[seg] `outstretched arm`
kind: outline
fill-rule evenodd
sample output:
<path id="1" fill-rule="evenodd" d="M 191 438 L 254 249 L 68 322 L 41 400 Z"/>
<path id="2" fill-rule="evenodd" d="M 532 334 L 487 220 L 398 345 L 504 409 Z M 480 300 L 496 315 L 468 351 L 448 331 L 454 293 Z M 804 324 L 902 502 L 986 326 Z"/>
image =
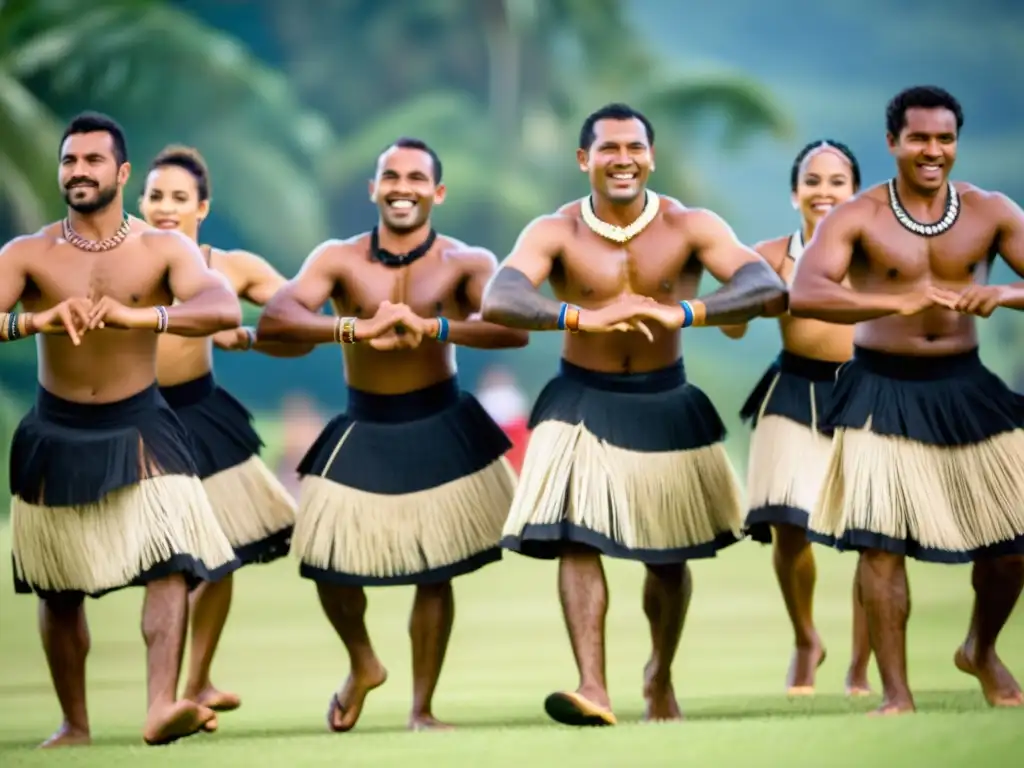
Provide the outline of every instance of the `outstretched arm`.
<path id="1" fill-rule="evenodd" d="M 999 208 L 1001 224 L 999 230 L 998 251 L 1016 274 L 1024 280 L 1024 212 L 1019 205 L 1004 195 L 996 195 L 997 204 Z M 1017 310 L 1024 310 L 1024 282 L 1017 282 L 1002 287 L 999 306 Z"/>
<path id="2" fill-rule="evenodd" d="M 745 323 L 755 317 L 784 311 L 786 304 L 786 286 L 774 269 L 757 253 L 740 242 L 729 225 L 716 214 L 704 210 L 691 212 L 687 218 L 687 225 L 693 234 L 698 258 L 713 276 L 723 284 L 718 290 L 690 302 L 694 315 L 694 325 L 722 326 Z"/>
<path id="3" fill-rule="evenodd" d="M 264 259 L 246 251 L 239 250 L 217 254 L 218 267 L 228 274 L 239 287 L 240 296 L 255 305 L 263 307 L 288 281 Z M 258 338 L 255 327 L 243 327 L 232 331 L 226 331 L 216 335 L 213 340 L 219 348 L 229 350 L 253 350 L 273 357 L 288 358 L 304 356 L 314 349 L 314 344 L 277 342 Z"/>
<path id="4" fill-rule="evenodd" d="M 854 324 L 898 313 L 902 310 L 905 299 L 896 294 L 882 294 L 862 293 L 841 285 L 850 268 L 854 247 L 861 235 L 861 207 L 870 203 L 855 199 L 836 208 L 819 223 L 796 268 L 790 292 L 790 314 L 796 317 L 810 318 L 836 324 Z"/>
<path id="5" fill-rule="evenodd" d="M 257 325 L 257 338 L 267 341 L 312 344 L 337 343 L 338 318 L 321 313 L 320 309 L 329 300 L 340 280 L 338 265 L 340 259 L 344 257 L 345 245 L 337 241 L 328 241 L 317 247 L 308 257 L 296 277 L 282 286 L 266 304 Z"/>
<path id="6" fill-rule="evenodd" d="M 560 254 L 562 221 L 560 217 L 548 216 L 533 220 L 520 235 L 512 251 L 484 288 L 481 301 L 481 315 L 483 320 L 510 328 L 539 331 L 557 330 L 562 303 L 541 295 L 538 289 L 549 276 L 555 259 Z"/>
<path id="7" fill-rule="evenodd" d="M 165 331 L 171 334 L 189 337 L 209 336 L 219 331 L 236 328 L 241 324 L 241 308 L 236 295 L 223 277 L 208 267 L 198 246 L 178 232 L 152 232 L 145 234 L 153 246 L 167 259 L 168 283 L 172 294 L 180 303 L 164 308 L 167 324 Z"/>
<path id="8" fill-rule="evenodd" d="M 28 329 L 26 313 L 18 313 L 11 321 L 11 312 L 21 299 L 27 283 L 26 263 L 23 257 L 25 249 L 24 238 L 18 238 L 6 244 L 0 251 L 0 343 L 31 335 L 32 329 Z M 11 332 L 9 322 L 13 322 L 18 326 Z"/>
<path id="9" fill-rule="evenodd" d="M 483 349 L 497 349 L 523 347 L 528 344 L 529 336 L 527 331 L 508 327 L 483 320 L 479 314 L 483 299 L 484 290 L 498 269 L 497 258 L 489 251 L 481 249 L 464 257 L 467 261 L 468 273 L 464 287 L 464 309 L 469 316 L 466 320 L 444 320 L 447 327 L 447 342 L 461 346 Z M 441 323 L 439 318 L 435 323 L 435 329 L 432 335 L 437 338 Z"/>

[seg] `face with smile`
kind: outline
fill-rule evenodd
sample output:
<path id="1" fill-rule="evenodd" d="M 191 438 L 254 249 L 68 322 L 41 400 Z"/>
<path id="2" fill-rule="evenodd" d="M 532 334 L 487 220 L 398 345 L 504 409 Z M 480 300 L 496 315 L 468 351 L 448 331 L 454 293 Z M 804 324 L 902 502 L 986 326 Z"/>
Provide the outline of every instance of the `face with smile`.
<path id="1" fill-rule="evenodd" d="M 379 157 L 376 176 L 370 183 L 370 197 L 378 207 L 382 224 L 394 233 L 412 232 L 426 224 L 429 220 L 433 206 L 443 203 L 445 195 L 445 185 L 436 183 L 433 160 L 428 152 L 413 147 L 392 147 Z"/>
<path id="2" fill-rule="evenodd" d="M 165 165 L 153 169 L 148 176 L 140 205 L 140 211 L 147 223 L 160 229 L 171 229 L 178 230 L 195 238 L 200 224 L 209 212 L 209 200 L 200 200 L 197 180 L 190 172 L 183 168 L 173 165 Z"/>
<path id="3" fill-rule="evenodd" d="M 65 201 L 72 210 L 82 214 L 91 214 L 107 208 L 118 196 L 130 173 L 129 163 L 117 164 L 113 137 L 103 130 L 89 133 L 73 134 L 66 138 L 61 148 L 59 180 Z"/>
<path id="4" fill-rule="evenodd" d="M 799 170 L 796 189 L 792 195 L 792 203 L 800 213 L 803 220 L 812 230 L 836 206 L 850 198 L 855 192 L 851 163 L 840 151 L 826 145 L 811 151 L 804 159 Z"/>
<path id="5" fill-rule="evenodd" d="M 598 120 L 594 127 L 594 138 L 589 150 L 577 149 L 577 157 L 580 169 L 588 175 L 593 193 L 615 204 L 627 204 L 635 200 L 644 192 L 650 172 L 654 170 L 654 151 L 648 140 L 644 124 L 638 119 L 606 119 Z"/>
<path id="6" fill-rule="evenodd" d="M 904 125 L 897 136 L 887 135 L 890 153 L 894 156 L 900 177 L 912 188 L 926 194 L 934 193 L 944 187 L 955 162 L 958 140 L 956 115 L 945 107 L 929 108 L 914 107 L 905 110 Z"/>

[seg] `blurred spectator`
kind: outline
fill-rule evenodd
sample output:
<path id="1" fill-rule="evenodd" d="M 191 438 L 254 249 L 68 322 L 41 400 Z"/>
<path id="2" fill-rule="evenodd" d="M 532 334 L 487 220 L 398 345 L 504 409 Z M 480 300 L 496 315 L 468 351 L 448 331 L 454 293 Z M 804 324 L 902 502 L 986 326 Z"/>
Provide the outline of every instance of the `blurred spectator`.
<path id="1" fill-rule="evenodd" d="M 529 436 L 528 420 L 529 410 L 526 398 L 510 370 L 500 366 L 491 366 L 481 375 L 476 394 L 478 400 L 491 417 L 504 431 L 513 445 L 506 457 L 516 471 L 520 472 Z"/>
<path id="2" fill-rule="evenodd" d="M 282 405 L 282 451 L 277 463 L 276 472 L 279 479 L 296 500 L 298 498 L 300 479 L 296 471 L 298 464 L 320 434 L 325 422 L 313 400 L 301 392 L 293 392 L 286 396 Z"/>

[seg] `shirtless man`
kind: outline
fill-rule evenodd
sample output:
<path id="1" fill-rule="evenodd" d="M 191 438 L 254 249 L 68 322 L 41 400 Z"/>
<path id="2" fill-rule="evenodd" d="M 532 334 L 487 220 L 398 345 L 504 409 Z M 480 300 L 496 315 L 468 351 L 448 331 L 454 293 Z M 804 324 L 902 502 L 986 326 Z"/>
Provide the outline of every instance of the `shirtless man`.
<path id="1" fill-rule="evenodd" d="M 1024 310 L 1024 284 L 986 285 L 996 252 L 1024 276 L 1024 212 L 1005 196 L 949 179 L 964 118 L 959 102 L 944 89 L 915 86 L 896 95 L 887 107 L 887 140 L 896 162 L 896 178 L 871 188 L 837 208 L 820 224 L 795 273 L 790 308 L 794 316 L 856 326 L 854 359 L 841 369 L 825 422 L 835 433 L 833 456 L 808 533 L 841 549 L 859 551 L 857 578 L 885 694 L 878 714 L 910 713 L 915 707 L 907 677 L 905 641 L 910 599 L 904 557 L 943 563 L 973 562 L 974 607 L 966 639 L 954 656 L 957 667 L 978 679 L 987 701 L 994 706 L 1021 706 L 1022 690 L 996 654 L 997 636 L 1011 614 L 1024 581 L 1024 400 L 979 362 L 975 316 L 988 317 L 999 307 Z"/>
<path id="2" fill-rule="evenodd" d="M 444 200 L 441 160 L 425 143 L 414 139 L 399 139 L 380 156 L 369 193 L 379 209 L 379 223 L 368 233 L 322 244 L 309 257 L 299 274 L 268 303 L 258 325 L 259 338 L 304 343 L 341 343 L 348 391 L 348 410 L 330 422 L 297 468 L 303 477 L 292 550 L 301 561 L 301 576 L 315 581 L 323 609 L 348 650 L 351 672 L 340 691 L 332 696 L 327 716 L 330 731 L 348 731 L 356 725 L 367 693 L 385 682 L 387 672 L 373 649 L 365 627 L 366 586 L 413 585 L 417 586 L 410 624 L 414 686 L 410 729 L 446 728 L 432 713 L 432 700 L 455 616 L 451 580 L 500 559 L 500 531 L 510 506 L 515 478 L 504 456 L 512 445 L 472 395 L 458 390 L 454 345 L 491 349 L 525 346 L 528 334 L 482 322 L 476 317 L 485 285 L 498 266 L 494 254 L 434 232 L 430 218 L 432 207 Z M 329 299 L 337 317 L 318 313 Z"/>
<path id="3" fill-rule="evenodd" d="M 813 603 L 816 573 L 814 554 L 806 532 L 810 512 L 816 501 L 831 453 L 831 439 L 821 431 L 820 417 L 826 411 L 838 369 L 853 353 L 853 327 L 793 317 L 787 313 L 779 317 L 783 350 L 762 377 L 741 410 L 741 418 L 753 422 L 748 466 L 746 530 L 753 540 L 773 545 L 774 568 L 795 635 L 795 647 L 786 680 L 787 695 L 814 695 L 816 671 L 827 655 L 813 619 Z M 805 145 L 793 162 L 790 177 L 792 204 L 800 213 L 801 225 L 796 232 L 754 245 L 755 250 L 788 282 L 819 222 L 837 205 L 852 197 L 860 187 L 860 168 L 850 148 L 833 140 L 818 140 Z M 864 610 L 853 592 L 853 653 L 846 680 L 847 695 L 856 696 L 870 694 L 867 678 L 870 649 Z M 738 339 L 746 333 L 746 324 L 721 328 L 727 335 Z"/>
<path id="4" fill-rule="evenodd" d="M 90 743 L 85 687 L 85 663 L 90 644 L 83 601 L 128 586 L 145 585 L 142 626 L 148 653 L 148 711 L 142 737 L 153 745 L 216 728 L 215 712 L 188 699 L 176 700 L 187 618 L 189 584 L 224 577 L 239 565 L 203 491 L 183 427 L 160 395 L 156 382 L 157 334 L 205 336 L 240 325 L 239 302 L 204 262 L 198 248 L 177 233 L 162 232 L 124 214 L 122 194 L 130 173 L 123 131 L 107 116 L 86 112 L 70 122 L 61 141 L 59 179 L 69 208 L 67 218 L 5 245 L 0 255 L 0 335 L 6 342 L 38 334 L 39 386 L 35 405 L 17 427 L 11 449 L 12 534 L 16 592 L 39 594 L 42 642 L 65 721 L 44 747 Z M 19 301 L 25 312 L 12 311 Z"/>
<path id="5" fill-rule="evenodd" d="M 485 292 L 483 319 L 529 330 L 566 330 L 560 373 L 542 392 L 530 417 L 531 436 L 512 509 L 504 531 L 503 546 L 530 557 L 559 560 L 559 593 L 581 681 L 577 690 L 549 695 L 544 707 L 551 718 L 570 725 L 608 725 L 616 723 L 605 682 L 604 624 L 608 595 L 600 555 L 639 560 L 648 568 L 643 600 L 654 644 L 643 682 L 648 720 L 680 718 L 670 674 L 691 592 L 689 559 L 710 557 L 739 538 L 743 522 L 739 486 L 724 447 L 725 429 L 713 405 L 701 390 L 687 382 L 680 354 L 680 327 L 746 322 L 758 314 L 784 311 L 785 284 L 762 258 L 742 245 L 725 222 L 708 210 L 692 209 L 646 190 L 647 177 L 654 167 L 654 131 L 646 118 L 626 105 L 611 104 L 590 115 L 582 126 L 577 157 L 581 171 L 588 173 L 593 193 L 529 224 Z M 694 299 L 704 268 L 726 285 L 699 300 Z M 546 299 L 537 288 L 548 280 L 559 300 Z"/>
<path id="6" fill-rule="evenodd" d="M 166 335 L 159 340 L 157 376 L 162 395 L 189 431 L 199 475 L 219 521 L 242 565 L 270 562 L 288 554 L 295 502 L 258 456 L 263 444 L 252 425 L 252 416 L 238 400 L 216 384 L 213 373 L 213 346 L 227 350 L 253 350 L 280 357 L 307 354 L 313 345 L 284 345 L 258 341 L 252 328 L 234 328 L 203 339 Z M 151 163 L 139 207 L 146 221 L 158 229 L 178 231 L 198 243 L 199 226 L 210 210 L 211 186 L 207 164 L 195 148 L 169 145 Z M 230 609 L 233 587 L 233 573 L 218 581 L 201 583 L 190 595 L 192 639 L 184 696 L 217 711 L 229 711 L 241 706 L 237 694 L 219 690 L 210 682 L 210 667 Z M 287 281 L 263 259 L 246 251 L 227 251 L 199 246 L 211 269 L 223 276 L 237 296 L 261 306 Z"/>

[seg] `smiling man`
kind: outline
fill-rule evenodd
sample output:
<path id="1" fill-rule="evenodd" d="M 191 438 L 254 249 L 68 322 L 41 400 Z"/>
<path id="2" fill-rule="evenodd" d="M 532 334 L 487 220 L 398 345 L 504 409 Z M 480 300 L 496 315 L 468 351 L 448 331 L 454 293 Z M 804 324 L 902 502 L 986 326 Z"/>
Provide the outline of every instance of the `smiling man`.
<path id="1" fill-rule="evenodd" d="M 709 557 L 738 539 L 742 522 L 739 486 L 724 447 L 725 428 L 709 398 L 687 380 L 680 354 L 680 328 L 695 325 L 727 325 L 784 309 L 785 285 L 760 255 L 740 244 L 726 223 L 708 210 L 692 209 L 647 189 L 648 176 L 654 169 L 654 131 L 647 118 L 624 104 L 611 104 L 591 114 L 582 125 L 577 155 L 580 170 L 589 175 L 591 194 L 529 224 L 484 295 L 483 318 L 517 328 L 566 331 L 559 374 L 542 392 L 530 417 L 531 437 L 502 545 L 529 557 L 559 560 L 559 593 L 580 677 L 577 691 L 553 693 L 544 703 L 550 718 L 569 725 L 615 724 L 605 680 L 604 624 L 608 597 L 600 555 L 637 560 L 647 567 L 644 603 L 654 644 L 643 684 L 649 720 L 680 718 L 670 678 L 692 587 L 686 560 Z M 695 298 L 704 269 L 726 285 L 699 300 Z M 537 288 L 548 281 L 557 299 L 546 298 Z"/>
<path id="2" fill-rule="evenodd" d="M 369 192 L 380 213 L 374 229 L 344 241 L 328 241 L 313 251 L 298 275 L 269 301 L 258 326 L 259 338 L 300 343 L 342 343 L 348 392 L 348 410 L 331 421 L 298 466 L 302 481 L 292 550 L 301 562 L 301 575 L 315 582 L 323 609 L 349 651 L 351 672 L 342 689 L 332 697 L 327 718 L 331 731 L 348 731 L 356 725 L 367 693 L 385 682 L 386 672 L 369 639 L 365 622 L 366 586 L 407 585 L 417 586 L 410 623 L 414 691 L 409 727 L 416 730 L 446 727 L 433 716 L 432 704 L 454 619 L 452 580 L 500 559 L 499 536 L 511 502 L 515 477 L 504 456 L 512 445 L 472 395 L 460 391 L 456 378 L 455 345 L 489 349 L 525 346 L 527 333 L 483 322 L 477 316 L 485 285 L 498 266 L 494 254 L 435 232 L 431 222 L 431 208 L 445 199 L 441 160 L 429 146 L 416 139 L 399 139 L 380 156 Z M 318 310 L 330 300 L 338 316 L 329 318 Z"/>
<path id="3" fill-rule="evenodd" d="M 909 594 L 904 557 L 940 563 L 972 563 L 975 603 L 966 640 L 954 655 L 957 668 L 976 677 L 992 706 L 1018 706 L 1024 703 L 1021 688 L 996 655 L 996 639 L 1012 612 L 1024 582 L 1024 400 L 981 364 L 974 317 L 989 317 L 997 307 L 1024 309 L 1024 283 L 993 287 L 986 283 L 995 254 L 1000 253 L 1018 275 L 1024 274 L 1024 212 L 1005 196 L 949 179 L 964 115 L 955 97 L 936 87 L 913 87 L 895 96 L 887 108 L 887 140 L 896 162 L 896 177 L 837 207 L 819 226 L 797 267 L 791 294 L 791 315 L 856 326 L 854 359 L 840 370 L 824 425 L 835 434 L 831 463 L 809 527 L 811 536 L 860 553 L 857 579 L 885 692 L 879 714 L 912 712 L 915 704 L 907 681 L 906 646 Z"/>

